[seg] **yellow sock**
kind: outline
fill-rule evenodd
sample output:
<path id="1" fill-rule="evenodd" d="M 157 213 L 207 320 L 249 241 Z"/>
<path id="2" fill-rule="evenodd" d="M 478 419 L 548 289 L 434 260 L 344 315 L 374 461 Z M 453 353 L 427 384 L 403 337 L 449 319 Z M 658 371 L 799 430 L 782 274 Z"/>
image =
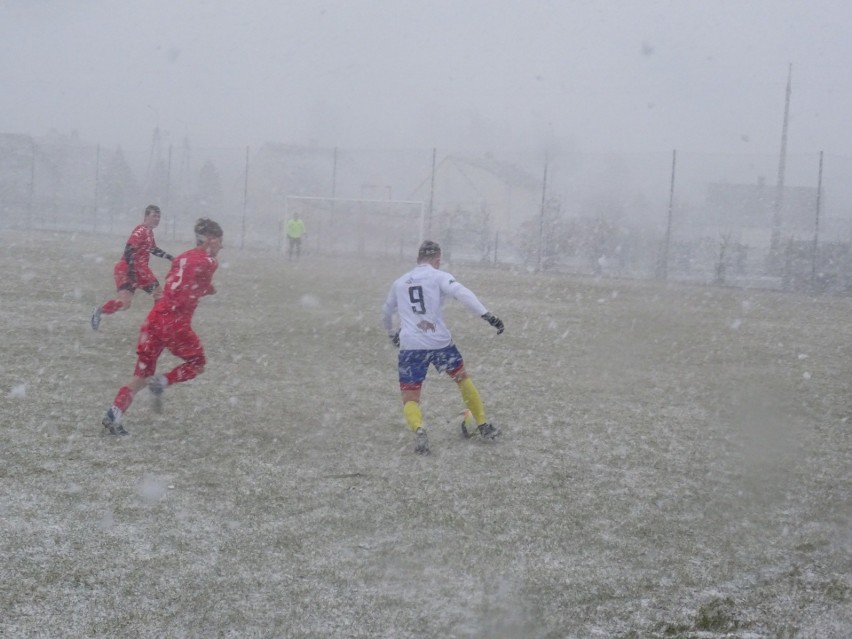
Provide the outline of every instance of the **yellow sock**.
<path id="1" fill-rule="evenodd" d="M 403 411 L 408 427 L 412 432 L 416 432 L 416 430 L 422 426 L 422 414 L 419 403 L 412 401 L 407 401 L 403 407 Z"/>
<path id="2" fill-rule="evenodd" d="M 478 391 L 470 378 L 467 378 L 458 384 L 463 401 L 472 414 L 478 426 L 486 422 L 485 410 Z"/>

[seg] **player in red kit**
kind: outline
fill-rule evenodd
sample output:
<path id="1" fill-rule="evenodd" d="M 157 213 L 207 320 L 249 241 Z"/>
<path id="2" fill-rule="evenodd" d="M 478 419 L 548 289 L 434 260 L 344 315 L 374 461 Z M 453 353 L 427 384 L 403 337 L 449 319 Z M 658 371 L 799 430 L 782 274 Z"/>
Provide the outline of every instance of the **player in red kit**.
<path id="1" fill-rule="evenodd" d="M 114 275 L 117 291 L 117 296 L 94 309 L 91 318 L 92 329 L 98 331 L 102 316 L 129 309 L 136 289 L 140 288 L 157 299 L 162 295 L 159 283 L 149 266 L 150 255 L 172 260 L 172 256 L 156 246 L 153 231 L 159 224 L 161 216 L 160 208 L 153 204 L 146 207 L 143 222 L 135 227 L 127 240 L 122 258 L 114 266 Z"/>
<path id="2" fill-rule="evenodd" d="M 137 360 L 133 376 L 129 382 L 118 390 L 112 405 L 106 412 L 101 424 L 113 435 L 127 435 L 122 423 L 123 416 L 130 406 L 136 393 L 147 385 L 155 398 L 155 410 L 159 411 L 162 393 L 167 386 L 192 379 L 203 372 L 206 361 L 203 346 L 191 325 L 192 317 L 201 297 L 216 293 L 211 279 L 218 265 L 216 257 L 223 245 L 223 232 L 219 224 L 211 220 L 201 218 L 195 224 L 196 247 L 181 254 L 174 258 L 161 295 L 142 324 L 137 345 Z M 164 375 L 156 375 L 157 360 L 165 348 L 184 362 Z"/>

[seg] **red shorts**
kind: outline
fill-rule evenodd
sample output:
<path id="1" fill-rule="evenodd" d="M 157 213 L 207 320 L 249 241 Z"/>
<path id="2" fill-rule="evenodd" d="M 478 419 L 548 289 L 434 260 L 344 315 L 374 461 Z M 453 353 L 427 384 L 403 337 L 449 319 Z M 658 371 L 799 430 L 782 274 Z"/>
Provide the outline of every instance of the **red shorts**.
<path id="1" fill-rule="evenodd" d="M 138 288 L 144 288 L 157 281 L 154 275 L 149 270 L 136 272 L 134 281 L 128 278 L 128 263 L 124 260 L 119 260 L 114 267 L 114 278 L 117 291 L 124 290 L 128 290 L 132 293 Z"/>
<path id="2" fill-rule="evenodd" d="M 115 264 L 114 271 L 114 278 L 117 291 L 128 290 L 133 293 L 137 287 L 135 283 L 130 280 L 127 276 L 128 266 L 125 260 L 120 260 Z"/>
<path id="3" fill-rule="evenodd" d="M 138 357 L 134 373 L 138 377 L 148 377 L 155 374 L 157 361 L 163 350 L 168 349 L 173 355 L 186 361 L 199 358 L 203 361 L 205 356 L 203 347 L 197 335 L 192 328 L 189 319 L 162 313 L 151 312 L 140 328 L 140 332 L 137 348 Z"/>

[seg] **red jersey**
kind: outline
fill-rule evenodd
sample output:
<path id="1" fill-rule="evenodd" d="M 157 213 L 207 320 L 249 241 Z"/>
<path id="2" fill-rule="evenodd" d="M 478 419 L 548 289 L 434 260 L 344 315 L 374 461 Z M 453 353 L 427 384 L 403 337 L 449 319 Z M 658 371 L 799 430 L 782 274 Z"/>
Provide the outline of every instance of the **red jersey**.
<path id="1" fill-rule="evenodd" d="M 204 249 L 197 247 L 185 252 L 174 258 L 163 288 L 163 296 L 155 302 L 152 313 L 157 312 L 171 315 L 176 318 L 190 320 L 198 304 L 199 298 L 216 292 L 211 280 L 218 265 L 217 259 L 209 256 Z"/>
<path id="2" fill-rule="evenodd" d="M 152 252 L 158 255 L 158 249 L 155 243 L 153 230 L 144 224 L 139 224 L 132 231 L 127 241 L 122 259 L 116 265 L 116 274 L 117 280 L 122 275 L 131 286 L 144 289 L 156 283 L 157 279 L 149 267 L 149 259 Z"/>

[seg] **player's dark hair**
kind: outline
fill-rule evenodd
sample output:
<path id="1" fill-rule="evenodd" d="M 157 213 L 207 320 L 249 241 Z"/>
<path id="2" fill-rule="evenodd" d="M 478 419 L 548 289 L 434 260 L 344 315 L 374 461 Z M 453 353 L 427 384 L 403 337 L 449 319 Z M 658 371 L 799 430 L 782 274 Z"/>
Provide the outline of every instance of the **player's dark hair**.
<path id="1" fill-rule="evenodd" d="M 145 212 L 145 216 L 149 215 L 151 213 L 160 213 L 161 211 L 159 206 L 152 204 L 151 204 L 146 207 Z"/>
<path id="2" fill-rule="evenodd" d="M 199 244 L 203 243 L 204 239 L 208 237 L 220 238 L 223 237 L 223 231 L 220 225 L 214 221 L 207 218 L 199 218 L 196 222 L 194 227 L 197 243 Z"/>
<path id="3" fill-rule="evenodd" d="M 425 240 L 420 246 L 418 250 L 418 260 L 427 260 L 441 255 L 441 249 L 439 244 L 430 240 Z"/>

